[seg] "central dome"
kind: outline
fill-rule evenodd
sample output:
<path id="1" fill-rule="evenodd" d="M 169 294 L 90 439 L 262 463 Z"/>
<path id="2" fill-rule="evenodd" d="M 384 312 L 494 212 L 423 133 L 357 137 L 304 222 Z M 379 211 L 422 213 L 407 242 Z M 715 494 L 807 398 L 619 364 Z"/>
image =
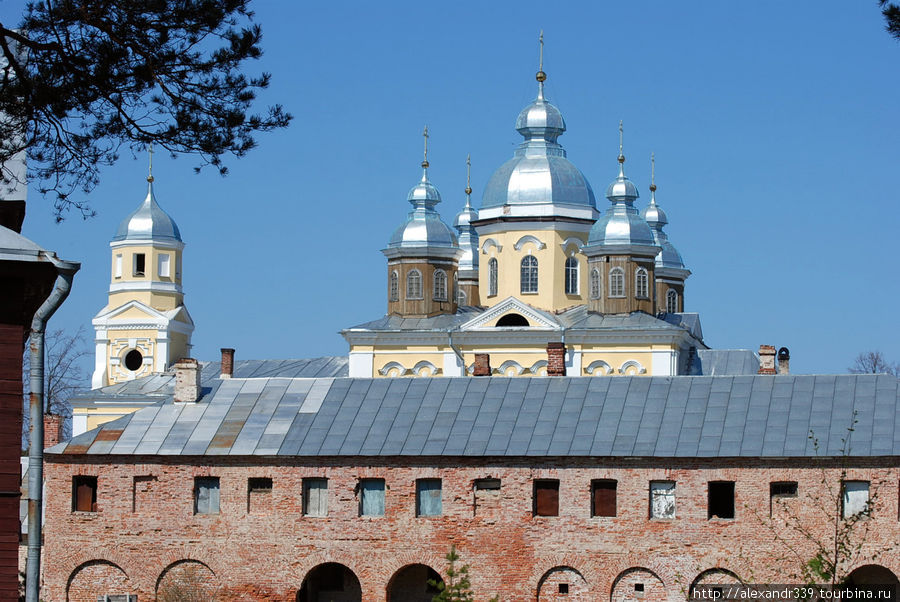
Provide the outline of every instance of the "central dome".
<path id="1" fill-rule="evenodd" d="M 526 205 L 545 204 L 577 206 L 596 208 L 593 190 L 581 171 L 567 159 L 565 151 L 556 139 L 566 130 L 565 122 L 559 110 L 543 98 L 543 82 L 539 82 L 539 96 L 521 111 L 516 122 L 516 129 L 525 139 L 516 151 L 515 156 L 496 170 L 489 180 L 483 195 L 482 208 L 499 207 L 506 205 Z"/>

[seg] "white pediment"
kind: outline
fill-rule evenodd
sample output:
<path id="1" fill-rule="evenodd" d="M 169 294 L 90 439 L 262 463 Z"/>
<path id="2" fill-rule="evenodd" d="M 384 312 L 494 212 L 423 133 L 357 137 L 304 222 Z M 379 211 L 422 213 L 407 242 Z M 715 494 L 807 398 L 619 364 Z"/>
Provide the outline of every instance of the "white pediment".
<path id="1" fill-rule="evenodd" d="M 561 330 L 562 326 L 558 321 L 544 313 L 537 310 L 514 297 L 509 297 L 460 326 L 460 331 L 485 330 L 494 330 L 511 328 L 520 329 Z M 528 321 L 529 326 L 503 327 L 492 326 L 498 320 L 506 314 L 519 314 Z"/>
<path id="2" fill-rule="evenodd" d="M 148 319 L 156 321 L 166 321 L 170 319 L 169 312 L 161 312 L 137 300 L 132 300 L 105 313 L 99 314 L 94 318 L 95 322 L 99 320 L 106 321 L 124 319 L 130 321 L 136 319 Z"/>

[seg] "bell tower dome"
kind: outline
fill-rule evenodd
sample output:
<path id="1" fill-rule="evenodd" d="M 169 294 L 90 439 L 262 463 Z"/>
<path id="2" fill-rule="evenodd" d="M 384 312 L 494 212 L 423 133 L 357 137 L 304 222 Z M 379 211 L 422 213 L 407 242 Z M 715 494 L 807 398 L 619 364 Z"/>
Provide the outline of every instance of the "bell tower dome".
<path id="1" fill-rule="evenodd" d="M 179 229 L 174 221 L 160 206 L 155 197 L 151 158 L 147 195 L 141 204 L 121 222 L 111 242 L 111 276 L 107 304 L 93 319 L 95 334 L 95 365 L 91 387 L 96 388 L 165 371 L 179 358 L 188 356 L 194 324 L 184 305 L 184 293 L 182 287 L 182 254 L 184 246 Z"/>

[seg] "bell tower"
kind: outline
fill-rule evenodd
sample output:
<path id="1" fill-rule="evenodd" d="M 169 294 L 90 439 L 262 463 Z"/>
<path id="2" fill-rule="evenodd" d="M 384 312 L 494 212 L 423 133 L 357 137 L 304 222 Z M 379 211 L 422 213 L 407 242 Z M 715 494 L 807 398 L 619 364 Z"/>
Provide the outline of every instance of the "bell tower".
<path id="1" fill-rule="evenodd" d="M 91 387 L 96 388 L 165 371 L 179 358 L 188 356 L 194 324 L 184 305 L 184 295 L 182 287 L 182 254 L 184 246 L 179 230 L 173 219 L 160 206 L 154 196 L 151 148 L 147 195 L 143 202 L 121 222 L 111 242 L 111 274 L 107 305 L 92 320 L 95 331 L 95 365 Z"/>

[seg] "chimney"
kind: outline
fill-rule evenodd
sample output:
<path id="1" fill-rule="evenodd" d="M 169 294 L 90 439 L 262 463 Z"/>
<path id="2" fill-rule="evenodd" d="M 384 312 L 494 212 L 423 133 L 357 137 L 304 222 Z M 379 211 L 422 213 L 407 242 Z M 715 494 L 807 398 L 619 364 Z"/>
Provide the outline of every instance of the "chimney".
<path id="1" fill-rule="evenodd" d="M 778 361 L 778 374 L 782 374 L 785 375 L 789 374 L 790 351 L 785 347 L 781 347 L 778 351 L 777 357 Z"/>
<path id="2" fill-rule="evenodd" d="M 225 379 L 229 379 L 233 377 L 234 357 L 235 350 L 232 348 L 221 348 L 221 373 L 220 378 Z"/>
<path id="3" fill-rule="evenodd" d="M 43 415 L 44 435 L 44 445 L 45 449 L 53 446 L 59 443 L 62 439 L 63 416 L 48 413 Z"/>
<path id="4" fill-rule="evenodd" d="M 547 376 L 566 376 L 565 359 L 565 345 L 561 342 L 551 342 L 547 344 L 548 363 L 547 370 Z"/>
<path id="5" fill-rule="evenodd" d="M 489 354 L 483 353 L 475 353 L 475 361 L 473 375 L 476 376 L 491 376 L 490 358 Z"/>
<path id="6" fill-rule="evenodd" d="M 201 369 L 196 359 L 190 358 L 181 358 L 175 364 L 175 382 L 174 401 L 192 403 L 196 402 L 200 396 L 200 379 Z"/>
<path id="7" fill-rule="evenodd" d="M 759 365 L 758 374 L 763 374 L 772 375 L 776 374 L 775 365 L 775 360 L 776 352 L 774 346 L 768 345 L 760 345 L 759 352 Z"/>

